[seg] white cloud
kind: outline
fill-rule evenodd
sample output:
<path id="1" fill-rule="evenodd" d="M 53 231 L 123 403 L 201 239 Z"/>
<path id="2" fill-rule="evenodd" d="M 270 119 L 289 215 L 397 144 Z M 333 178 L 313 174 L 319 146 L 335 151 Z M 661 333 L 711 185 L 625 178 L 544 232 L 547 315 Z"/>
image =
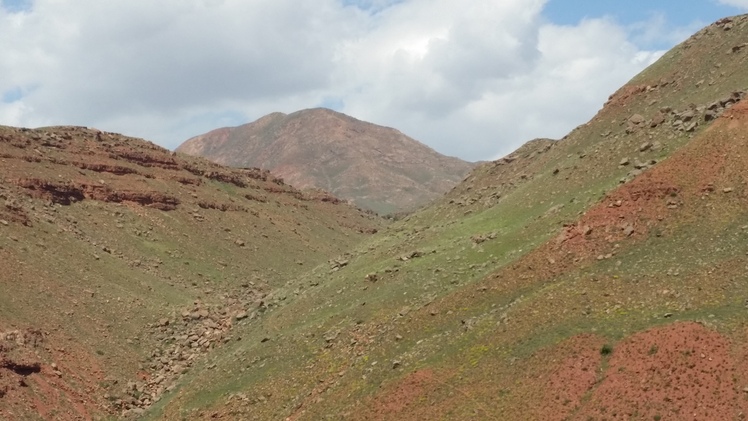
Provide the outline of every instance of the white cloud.
<path id="1" fill-rule="evenodd" d="M 611 93 L 660 54 L 636 49 L 626 29 L 607 19 L 587 20 L 576 26 L 561 27 L 550 24 L 541 17 L 545 0 L 412 0 L 318 1 L 266 0 L 137 0 L 104 2 L 97 0 L 36 0 L 30 9 L 17 13 L 0 8 L 0 100 L 0 124 L 22 125 L 81 124 L 143 137 L 173 148 L 188 137 L 217 127 L 247 122 L 274 111 L 290 112 L 327 103 L 342 103 L 340 110 L 356 117 L 397 128 L 444 153 L 474 160 L 495 158 L 535 136 L 560 136 L 593 115 Z"/>
<path id="2" fill-rule="evenodd" d="M 748 10 L 748 0 L 718 0 L 719 3 L 739 8 Z"/>
<path id="3" fill-rule="evenodd" d="M 638 46 L 668 46 L 675 45 L 685 40 L 694 33 L 709 23 L 697 20 L 681 26 L 674 26 L 663 12 L 654 12 L 649 15 L 648 19 L 630 24 L 626 28 L 629 33 L 629 39 Z"/>
<path id="4" fill-rule="evenodd" d="M 577 26 L 560 27 L 543 22 L 539 17 L 543 2 L 518 2 L 495 5 L 471 3 L 460 17 L 443 20 L 425 20 L 429 25 L 417 28 L 400 22 L 413 22 L 411 10 L 390 9 L 388 19 L 357 44 L 348 45 L 345 55 L 348 61 L 339 67 L 348 83 L 359 88 L 344 98 L 345 111 L 368 120 L 394 126 L 419 139 L 426 140 L 439 151 L 475 160 L 495 158 L 507 153 L 533 137 L 560 137 L 593 115 L 612 92 L 661 55 L 661 52 L 640 51 L 627 38 L 628 32 L 609 19 L 585 20 Z M 448 16 L 455 3 L 448 0 L 430 1 L 438 16 Z M 409 5 L 417 8 L 418 1 Z"/>

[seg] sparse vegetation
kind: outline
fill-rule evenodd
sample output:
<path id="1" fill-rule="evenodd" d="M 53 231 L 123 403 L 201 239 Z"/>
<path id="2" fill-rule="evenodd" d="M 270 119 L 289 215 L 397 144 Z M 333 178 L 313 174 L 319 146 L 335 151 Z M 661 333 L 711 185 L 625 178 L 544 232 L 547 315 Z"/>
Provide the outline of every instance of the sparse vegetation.
<path id="1" fill-rule="evenodd" d="M 259 172 L 233 170 L 161 150 L 146 142 L 82 128 L 0 129 L 0 262 L 0 419 L 9 411 L 30 419 L 45 417 L 43 407 L 54 405 L 59 420 L 75 419 L 81 407 L 98 418 L 136 416 L 149 420 L 206 419 L 549 419 L 598 419 L 634 414 L 636 418 L 654 419 L 711 408 L 709 416 L 730 419 L 747 383 L 741 358 L 748 350 L 745 337 L 747 284 L 745 244 L 748 208 L 739 192 L 748 172 L 747 108 L 738 93 L 748 88 L 745 52 L 732 53 L 748 32 L 748 17 L 738 17 L 728 31 L 725 22 L 714 24 L 670 53 L 615 94 L 595 118 L 559 141 L 536 139 L 501 160 L 483 164 L 442 199 L 410 215 L 389 222 L 340 203 L 310 197 Z M 686 378 L 703 389 L 674 386 Z M 706 112 L 716 110 L 724 117 L 706 121 Z"/>
<path id="2" fill-rule="evenodd" d="M 399 214 L 407 214 L 438 198 L 462 180 L 475 164 L 439 154 L 430 148 L 394 129 L 367 123 L 329 109 L 315 108 L 289 114 L 273 113 L 248 124 L 237 127 L 217 129 L 186 141 L 177 150 L 191 155 L 202 156 L 224 165 L 239 167 L 259 167 L 269 169 L 286 180 L 288 184 L 322 189 L 334 193 L 338 198 L 351 201 L 361 208 L 397 218 Z M 355 141 L 351 141 L 351 133 L 355 133 Z M 395 148 L 397 154 L 388 153 Z"/>

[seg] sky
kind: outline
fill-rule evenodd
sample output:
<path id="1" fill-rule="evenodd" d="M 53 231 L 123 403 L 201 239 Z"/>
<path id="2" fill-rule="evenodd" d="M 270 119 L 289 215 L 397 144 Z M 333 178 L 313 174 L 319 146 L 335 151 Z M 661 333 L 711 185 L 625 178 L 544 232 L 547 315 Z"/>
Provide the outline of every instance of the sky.
<path id="1" fill-rule="evenodd" d="M 187 139 L 219 127 L 242 125 L 276 111 L 287 113 L 322 106 L 374 123 L 395 128 L 442 153 L 472 161 L 497 159 L 536 137 L 559 138 L 591 118 L 613 92 L 679 42 L 719 18 L 748 12 L 748 0 L 303 0 L 0 0 L 0 124 L 16 126 L 82 125 L 144 138 L 172 150 Z"/>

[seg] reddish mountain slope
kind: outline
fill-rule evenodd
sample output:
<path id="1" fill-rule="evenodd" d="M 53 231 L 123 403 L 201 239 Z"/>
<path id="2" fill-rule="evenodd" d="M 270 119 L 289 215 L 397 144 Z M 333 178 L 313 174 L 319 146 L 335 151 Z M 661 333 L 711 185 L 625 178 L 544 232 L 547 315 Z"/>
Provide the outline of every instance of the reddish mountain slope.
<path id="1" fill-rule="evenodd" d="M 323 194 L 302 193 L 261 170 L 230 169 L 196 158 L 174 155 L 145 142 L 81 128 L 0 129 L 0 419 L 103 419 L 127 416 L 149 420 L 324 420 L 620 420 L 743 419 L 748 410 L 748 102 L 748 17 L 724 18 L 698 32 L 611 96 L 597 116 L 558 141 L 536 139 L 503 159 L 481 165 L 440 200 L 382 228 L 381 221 Z"/>
<path id="2" fill-rule="evenodd" d="M 302 193 L 259 169 L 229 169 L 199 158 L 182 157 L 142 140 L 80 127 L 56 127 L 31 130 L 0 126 L 0 420 L 85 420 L 141 413 L 177 383 L 180 377 L 209 352 L 227 342 L 235 326 L 272 310 L 282 298 L 271 296 L 277 286 L 304 270 L 344 251 L 382 226 L 382 222 L 328 195 Z"/>
<path id="3" fill-rule="evenodd" d="M 412 210 L 440 196 L 458 183 L 474 165 L 456 158 L 444 156 L 394 129 L 375 125 L 326 109 L 309 109 L 290 114 L 274 113 L 249 124 L 233 128 L 221 128 L 188 140 L 177 148 L 178 152 L 205 157 L 221 164 L 236 167 L 257 167 L 270 170 L 295 187 L 303 189 L 313 187 L 326 190 L 341 198 L 352 201 L 360 207 L 384 213 Z"/>
<path id="4" fill-rule="evenodd" d="M 266 321 L 269 326 L 288 326 L 300 318 L 309 322 L 272 349 L 258 347 L 247 351 L 249 356 L 264 352 L 263 368 L 274 375 L 254 372 L 236 381 L 231 393 L 200 414 L 203 419 L 233 415 L 271 419 L 317 420 L 327 418 L 365 420 L 460 419 L 619 420 L 740 419 L 746 412 L 747 301 L 748 163 L 745 152 L 748 146 L 745 94 L 748 85 L 746 37 L 748 15 L 718 21 L 700 31 L 618 91 L 595 118 L 558 141 L 535 140 L 504 159 L 482 165 L 440 201 L 397 222 L 375 240 L 375 246 L 353 250 L 345 268 L 325 273 L 295 301 Z M 179 410 L 195 399 L 211 399 L 204 389 L 183 392 L 163 413 L 167 419 L 179 419 Z M 223 374 L 205 374 L 215 385 L 213 394 L 224 390 Z M 227 358 L 218 368 L 230 371 L 235 365 Z M 306 288 L 307 281 L 297 281 L 287 288 Z"/>
<path id="5" fill-rule="evenodd" d="M 748 226 L 748 160 L 743 152 L 748 149 L 748 103 L 742 101 L 731 107 L 669 158 L 611 192 L 558 235 L 525 256 L 474 285 L 434 303 L 410 322 L 428 331 L 445 322 L 433 315 L 461 314 L 461 320 L 475 320 L 476 338 L 461 352 L 437 365 L 408 375 L 385 388 L 351 419 L 369 420 L 438 418 L 447 414 L 462 420 L 472 414 L 480 419 L 593 420 L 741 419 L 748 408 L 744 395 L 748 385 L 746 362 L 748 343 L 744 305 L 748 292 L 745 237 Z M 521 290 L 525 294 L 500 317 L 489 311 L 471 319 L 465 309 L 486 308 L 503 300 Z M 571 331 L 584 332 L 562 339 Z M 473 367 L 464 363 L 476 357 Z M 547 344 L 538 348 L 534 341 Z"/>

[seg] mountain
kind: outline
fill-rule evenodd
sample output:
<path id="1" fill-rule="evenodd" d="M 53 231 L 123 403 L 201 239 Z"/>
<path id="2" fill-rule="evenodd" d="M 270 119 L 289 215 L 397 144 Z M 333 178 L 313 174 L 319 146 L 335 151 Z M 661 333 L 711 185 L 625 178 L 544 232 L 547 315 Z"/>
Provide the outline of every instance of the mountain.
<path id="1" fill-rule="evenodd" d="M 593 420 L 741 419 L 748 410 L 748 312 L 748 211 L 748 72 L 748 14 L 720 20 L 696 33 L 613 94 L 596 116 L 560 140 L 534 139 L 503 159 L 481 164 L 443 197 L 404 218 L 387 223 L 318 191 L 300 192 L 261 170 L 232 169 L 167 151 L 140 140 L 84 128 L 0 129 L 0 263 L 0 419 L 289 420 L 343 419 L 348 420 L 474 419 Z"/>
<path id="2" fill-rule="evenodd" d="M 300 189 L 317 188 L 325 190 L 362 208 L 385 214 L 411 211 L 439 197 L 459 182 L 474 165 L 456 158 L 447 157 L 391 128 L 374 125 L 328 109 L 318 108 L 299 111 L 291 114 L 273 113 L 252 123 L 232 128 L 223 128 L 189 139 L 177 148 L 177 152 L 204 157 L 223 165 L 238 167 L 256 167 L 270 170 L 292 185 Z"/>
<path id="3" fill-rule="evenodd" d="M 286 280 L 346 250 L 383 226 L 379 218 L 365 214 L 327 194 L 316 192 L 301 193 L 262 169 L 228 169 L 201 159 L 178 156 L 149 142 L 81 127 L 51 127 L 32 130 L 0 126 L 0 331 L 0 420 L 50 419 L 93 419 L 139 413 L 177 383 L 182 373 L 203 361 L 211 349 L 240 337 L 231 333 L 232 325 L 270 310 L 287 298 L 273 292 Z"/>
<path id="4" fill-rule="evenodd" d="M 503 159 L 481 165 L 443 199 L 389 226 L 350 253 L 344 268 L 319 267 L 288 283 L 283 290 L 301 292 L 297 299 L 243 331 L 251 345 L 234 345 L 217 355 L 214 369 L 199 372 L 200 387 L 186 386 L 152 415 L 153 419 L 178 419 L 181 413 L 209 417 L 306 420 L 519 419 L 542 420 L 663 419 L 740 419 L 747 409 L 743 390 L 747 387 L 748 321 L 745 305 L 748 292 L 746 236 L 748 232 L 746 160 L 748 113 L 746 109 L 748 16 L 723 19 L 694 34 L 616 92 L 595 117 L 556 142 L 537 138 Z M 260 340 L 269 328 L 276 329 L 267 343 Z"/>

